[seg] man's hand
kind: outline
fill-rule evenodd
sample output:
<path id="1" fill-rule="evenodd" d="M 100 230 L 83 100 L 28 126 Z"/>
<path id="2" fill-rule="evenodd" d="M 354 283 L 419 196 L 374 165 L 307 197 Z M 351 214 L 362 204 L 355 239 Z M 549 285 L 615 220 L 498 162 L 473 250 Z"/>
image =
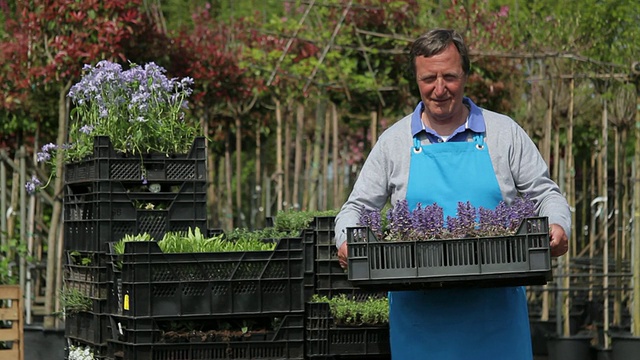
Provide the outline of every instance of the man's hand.
<path id="1" fill-rule="evenodd" d="M 567 253 L 569 245 L 567 236 L 564 230 L 560 225 L 556 224 L 550 224 L 550 238 L 551 256 L 556 257 L 563 255 Z"/>
<path id="2" fill-rule="evenodd" d="M 340 266 L 344 269 L 347 269 L 347 242 L 345 241 L 338 250 L 338 257 Z"/>

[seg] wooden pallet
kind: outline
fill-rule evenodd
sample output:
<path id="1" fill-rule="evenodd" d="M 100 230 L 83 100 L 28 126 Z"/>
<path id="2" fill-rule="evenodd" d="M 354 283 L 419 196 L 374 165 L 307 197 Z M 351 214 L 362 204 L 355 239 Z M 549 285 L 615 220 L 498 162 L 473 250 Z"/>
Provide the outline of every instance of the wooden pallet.
<path id="1" fill-rule="evenodd" d="M 11 328 L 0 327 L 0 342 L 11 342 L 13 346 L 9 349 L 0 349 L 0 360 L 24 360 L 23 313 L 23 302 L 19 285 L 0 285 L 0 321 L 5 322 L 11 321 Z"/>

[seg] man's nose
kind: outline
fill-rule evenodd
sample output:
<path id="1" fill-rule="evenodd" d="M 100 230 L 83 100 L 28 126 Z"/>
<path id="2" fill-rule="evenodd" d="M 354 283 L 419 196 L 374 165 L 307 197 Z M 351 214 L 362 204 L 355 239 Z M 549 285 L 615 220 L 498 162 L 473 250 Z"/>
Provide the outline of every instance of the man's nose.
<path id="1" fill-rule="evenodd" d="M 434 94 L 437 96 L 442 95 L 446 93 L 446 84 L 445 80 L 441 77 L 439 77 L 435 80 L 434 89 Z"/>

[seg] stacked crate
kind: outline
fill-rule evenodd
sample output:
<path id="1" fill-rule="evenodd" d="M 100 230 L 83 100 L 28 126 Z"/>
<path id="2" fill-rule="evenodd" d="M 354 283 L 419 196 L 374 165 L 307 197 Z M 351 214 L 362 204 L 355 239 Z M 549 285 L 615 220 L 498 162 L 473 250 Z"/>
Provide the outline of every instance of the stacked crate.
<path id="1" fill-rule="evenodd" d="M 197 137 L 190 154 L 173 156 L 155 155 L 128 157 L 115 152 L 108 138 L 96 136 L 92 157 L 65 166 L 64 221 L 65 251 L 65 289 L 79 292 L 91 302 L 88 310 L 67 313 L 65 335 L 70 346 L 90 349 L 96 359 L 285 359 L 353 357 L 362 359 L 388 357 L 388 328 L 337 328 L 325 303 L 307 303 L 313 294 L 332 296 L 343 294 L 359 299 L 387 294 L 367 292 L 352 286 L 338 263 L 333 238 L 333 217 L 315 217 L 310 227 L 295 237 L 277 239 L 275 249 L 268 251 L 241 251 L 222 253 L 163 253 L 155 241 L 125 242 L 124 254 L 116 254 L 112 246 L 125 236 L 147 233 L 159 241 L 165 233 L 198 228 L 209 237 L 222 232 L 207 228 L 206 193 L 206 152 L 204 139 Z"/>
<path id="2" fill-rule="evenodd" d="M 76 312 L 66 311 L 65 335 L 70 346 L 90 349 L 98 359 L 109 358 L 108 341 L 113 338 L 111 310 L 117 306 L 109 303 L 114 289 L 115 277 L 108 251 L 108 244 L 118 241 L 126 235 L 147 233 L 156 239 L 161 239 L 166 232 L 199 228 L 206 232 L 206 150 L 204 138 L 196 138 L 189 154 L 172 155 L 156 154 L 129 156 L 115 151 L 108 137 L 95 137 L 92 155 L 80 161 L 65 164 L 63 208 L 63 224 L 65 247 L 65 264 L 64 279 L 66 292 L 73 291 L 90 300 L 90 309 Z"/>
<path id="3" fill-rule="evenodd" d="M 125 244 L 125 252 L 118 261 L 122 261 L 121 285 L 117 303 L 121 305 L 113 319 L 114 338 L 109 341 L 113 348 L 114 359 L 142 360 L 147 359 L 288 359 L 304 359 L 304 246 L 302 237 L 280 238 L 274 250 L 218 253 L 162 253 L 156 242 L 129 242 Z M 171 329 L 183 330 L 190 326 L 194 331 L 187 333 Z M 247 329 L 237 330 L 239 324 L 246 325 Z M 224 332 L 224 325 L 230 325 L 229 331 Z"/>
<path id="4" fill-rule="evenodd" d="M 389 326 L 362 326 L 352 327 L 336 325 L 330 311 L 328 303 L 307 303 L 306 314 L 306 354 L 308 358 L 319 359 L 351 358 L 356 359 L 390 359 Z M 349 281 L 346 271 L 342 269 L 338 261 L 334 237 L 335 233 L 334 228 L 335 217 L 331 216 L 314 217 L 313 225 L 314 235 L 314 268 L 315 282 L 314 293 L 321 296 L 325 296 L 330 299 L 343 294 L 352 299 L 359 301 L 363 301 L 370 297 L 376 298 L 387 297 L 387 292 L 370 291 L 358 288 Z"/>

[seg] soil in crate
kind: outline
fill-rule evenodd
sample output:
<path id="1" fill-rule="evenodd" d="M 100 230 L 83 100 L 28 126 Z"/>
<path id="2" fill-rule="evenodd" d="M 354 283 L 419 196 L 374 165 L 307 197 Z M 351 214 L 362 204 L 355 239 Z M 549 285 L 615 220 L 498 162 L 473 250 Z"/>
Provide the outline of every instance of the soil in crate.
<path id="1" fill-rule="evenodd" d="M 296 314 L 291 313 L 286 315 L 244 318 L 229 318 L 211 317 L 197 321 L 177 320 L 154 320 L 150 322 L 143 319 L 127 318 L 128 328 L 124 328 L 122 336 L 109 343 L 114 350 L 114 358 L 131 360 L 154 359 L 230 359 L 304 359 L 304 316 L 302 312 Z M 156 330 L 152 338 L 147 337 L 142 342 L 140 336 L 135 336 L 135 332 L 149 331 L 148 326 Z M 133 327 L 143 327 L 133 331 Z M 138 326 L 139 321 L 145 324 Z"/>

